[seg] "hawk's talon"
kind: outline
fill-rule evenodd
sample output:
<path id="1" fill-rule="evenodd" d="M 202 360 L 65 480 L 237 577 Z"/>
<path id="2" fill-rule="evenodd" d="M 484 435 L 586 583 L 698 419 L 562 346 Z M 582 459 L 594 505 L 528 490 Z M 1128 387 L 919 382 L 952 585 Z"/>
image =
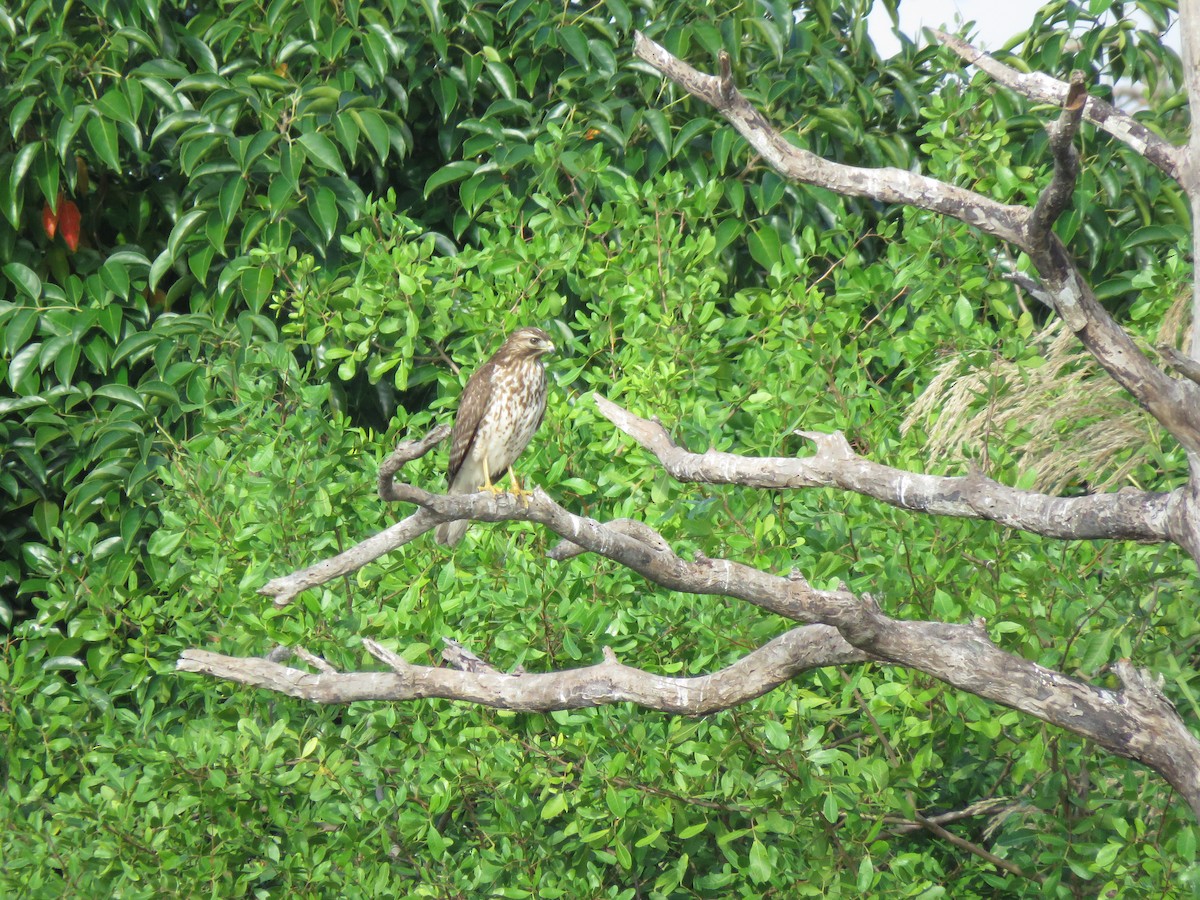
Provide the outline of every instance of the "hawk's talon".
<path id="1" fill-rule="evenodd" d="M 530 501 L 533 495 L 533 491 L 524 490 L 514 469 L 510 468 L 509 472 L 511 483 L 511 490 L 508 492 L 521 502 L 524 508 L 528 509 L 530 505 Z"/>

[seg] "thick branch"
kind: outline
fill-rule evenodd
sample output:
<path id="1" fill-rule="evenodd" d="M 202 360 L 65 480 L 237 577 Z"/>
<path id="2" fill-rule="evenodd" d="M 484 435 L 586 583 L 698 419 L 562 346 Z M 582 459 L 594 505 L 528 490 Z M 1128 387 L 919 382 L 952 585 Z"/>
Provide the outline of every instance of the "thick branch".
<path id="1" fill-rule="evenodd" d="M 688 678 L 657 675 L 619 663 L 610 653 L 597 665 L 554 673 L 509 675 L 492 670 L 464 671 L 411 664 L 375 643 L 370 647 L 372 654 L 385 659 L 392 671 L 343 673 L 305 671 L 260 658 L 237 658 L 198 649 L 186 650 L 177 664 L 180 671 L 193 672 L 270 690 L 309 701 L 328 704 L 370 700 L 454 699 L 515 711 L 543 711 L 584 708 L 619 702 L 634 702 L 646 708 L 684 715 L 703 715 L 729 708 L 759 697 L 802 672 L 814 668 L 866 661 L 871 657 L 847 644 L 832 627 L 805 626 L 786 632 L 726 668 L 712 674 Z"/>
<path id="2" fill-rule="evenodd" d="M 789 179 L 820 186 L 842 193 L 913 206 L 957 218 L 1028 253 L 1056 310 L 1101 366 L 1144 408 L 1189 450 L 1200 452 L 1200 388 L 1189 382 L 1176 381 L 1157 368 L 1099 303 L 1060 240 L 1046 227 L 1036 227 L 1031 209 L 1004 205 L 971 191 L 915 173 L 892 168 L 862 169 L 834 163 L 791 145 L 739 92 L 732 83 L 727 60 L 723 60 L 721 77 L 702 74 L 655 43 L 636 32 L 634 53 L 699 99 L 710 104 L 733 125 L 773 168 Z M 1061 201 L 1054 190 L 1042 214 L 1047 220 Z"/>
<path id="3" fill-rule="evenodd" d="M 1089 96 L 1086 100 L 1083 111 L 1084 118 L 1124 143 L 1168 175 L 1179 180 L 1182 166 L 1182 151 L 1123 112 L 1105 101 Z M 1070 89 L 1069 84 L 1041 73 L 1024 73 L 1003 64 L 959 38 L 937 29 L 930 29 L 938 41 L 950 49 L 966 62 L 975 66 L 999 83 L 1036 102 L 1062 107 L 1065 103 Z"/>
<path id="4" fill-rule="evenodd" d="M 669 474 L 679 481 L 739 485 L 779 490 L 809 487 L 834 487 L 864 495 L 900 508 L 938 515 L 988 520 L 1031 533 L 1063 539 L 1119 539 L 1152 542 L 1171 540 L 1176 508 L 1186 501 L 1183 489 L 1168 494 L 1126 490 L 1115 493 L 1062 498 L 1006 487 L 978 473 L 955 478 L 917 474 L 871 462 L 857 455 L 841 434 L 802 433 L 818 447 L 815 456 L 799 458 L 747 457 L 711 450 L 699 455 L 677 445 L 659 422 L 638 417 L 603 397 L 595 395 L 600 412 L 645 449 L 654 454 Z"/>
<path id="5" fill-rule="evenodd" d="M 1055 165 L 1051 181 L 1041 193 L 1034 210 L 1031 226 L 1036 240 L 1043 241 L 1049 237 L 1052 226 L 1059 217 L 1069 206 L 1080 170 L 1079 157 L 1074 145 L 1078 130 L 1086 93 L 1083 73 L 1078 70 L 1072 73 L 1070 88 L 1058 121 L 1047 129 L 1049 136 L 1049 144 Z"/>
<path id="6" fill-rule="evenodd" d="M 284 607 L 303 591 L 358 570 L 378 558 L 408 543 L 447 520 L 422 509 L 342 553 L 299 571 L 272 580 L 258 590 L 259 594 L 272 597 L 276 607 Z M 380 466 L 377 489 L 382 500 L 391 501 L 398 499 L 392 495 L 393 476 L 407 463 L 425 455 L 450 433 L 450 426 L 441 425 L 434 428 L 422 438 L 400 443 Z"/>
<path id="7" fill-rule="evenodd" d="M 410 542 L 448 519 L 422 509 L 344 552 L 299 571 L 273 579 L 261 588 L 257 593 L 273 598 L 274 606 L 285 607 L 303 591 L 356 571 L 376 559 Z"/>
<path id="8" fill-rule="evenodd" d="M 699 554 L 690 562 L 677 556 L 668 545 L 659 546 L 566 511 L 539 489 L 525 502 L 511 495 L 476 494 L 447 497 L 399 483 L 393 485 L 396 498 L 416 503 L 437 516 L 488 521 L 521 520 L 541 523 L 583 549 L 611 558 L 661 586 L 681 592 L 733 597 L 806 624 L 830 626 L 862 656 L 920 670 L 946 683 L 1019 710 L 1088 738 L 1115 754 L 1138 760 L 1159 772 L 1186 797 L 1200 816 L 1200 743 L 1189 733 L 1164 697 L 1145 687 L 1146 679 L 1131 670 L 1123 675 L 1137 696 L 1096 688 L 995 647 L 980 624 L 962 625 L 900 620 L 886 616 L 869 596 L 858 597 L 846 590 L 816 590 L 797 574 L 783 578 L 731 560 L 707 558 Z M 262 659 L 239 660 L 191 649 L 180 658 L 180 667 L 327 703 L 386 697 L 450 697 L 518 709 L 531 694 L 515 690 L 514 676 L 420 668 L 389 656 L 390 674 L 311 674 Z M 639 700 L 638 685 L 620 680 L 621 670 L 613 660 L 581 676 L 561 672 L 559 678 L 583 678 L 580 683 L 558 681 L 555 676 L 516 676 L 516 680 L 543 678 L 539 703 L 562 702 L 563 684 L 571 684 L 572 697 L 587 697 L 589 703 L 628 698 L 655 708 L 683 708 L 690 696 L 671 680 L 651 682 L 652 691 Z"/>
<path id="9" fill-rule="evenodd" d="M 1167 345 L 1158 347 L 1159 354 L 1167 361 L 1169 365 L 1186 378 L 1194 383 L 1200 385 L 1200 359 L 1194 359 Z"/>
<path id="10" fill-rule="evenodd" d="M 401 442 L 381 465 L 378 474 L 378 493 L 383 501 L 392 501 L 396 499 L 392 494 L 392 479 L 404 465 L 425 455 L 451 432 L 450 426 L 444 424 L 435 427 L 422 438 Z"/>
<path id="11" fill-rule="evenodd" d="M 705 75 L 672 55 L 658 44 L 639 33 L 635 33 L 634 53 L 693 95 L 711 105 L 727 119 L 771 166 L 791 180 L 826 187 L 839 193 L 866 197 L 885 203 L 912 205 L 956 218 L 1017 244 L 1023 241 L 1030 215 L 1024 207 L 1004 205 L 970 191 L 907 170 L 895 168 L 860 168 L 831 162 L 789 143 L 735 87 L 723 61 L 723 77 Z"/>
<path id="12" fill-rule="evenodd" d="M 1200 105 L 1200 0 L 1181 0 L 1180 9 L 1181 42 L 1185 83 L 1189 103 L 1191 127 L 1187 147 L 1183 150 L 1185 163 L 1180 179 L 1189 199 L 1192 216 L 1193 233 L 1192 237 L 1193 259 L 1199 258 L 1200 250 L 1200 200 Z M 1193 277 L 1192 327 L 1186 351 L 1193 359 L 1200 360 L 1200 279 Z"/>

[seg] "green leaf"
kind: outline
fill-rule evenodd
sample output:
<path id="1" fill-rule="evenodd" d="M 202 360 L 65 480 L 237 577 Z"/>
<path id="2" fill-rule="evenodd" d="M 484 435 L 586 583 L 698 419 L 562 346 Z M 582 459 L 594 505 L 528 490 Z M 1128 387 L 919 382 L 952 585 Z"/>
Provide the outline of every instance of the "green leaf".
<path id="1" fill-rule="evenodd" d="M 143 412 L 147 411 L 140 395 L 136 390 L 124 385 L 112 383 L 101 386 L 93 391 L 93 396 L 97 396 L 114 401 L 114 402 L 131 406 Z"/>
<path id="2" fill-rule="evenodd" d="M 18 152 L 12 164 L 9 179 L 10 188 L 15 194 L 24 177 L 32 165 L 37 154 L 41 147 L 41 143 L 31 143 L 24 146 Z"/>
<path id="3" fill-rule="evenodd" d="M 721 254 L 737 238 L 742 234 L 745 228 L 745 223 L 741 219 L 729 218 L 721 222 L 716 231 L 716 239 L 715 254 Z"/>
<path id="4" fill-rule="evenodd" d="M 753 881 L 760 884 L 770 880 L 772 873 L 772 866 L 768 850 L 762 842 L 755 839 L 752 844 L 749 854 L 749 875 Z"/>
<path id="5" fill-rule="evenodd" d="M 96 107 L 105 117 L 127 125 L 134 126 L 135 122 L 127 99 L 118 89 L 112 88 L 105 92 L 96 103 Z"/>
<path id="6" fill-rule="evenodd" d="M 234 175 L 227 178 L 221 189 L 218 201 L 218 212 L 226 229 L 231 225 L 240 211 L 246 190 L 246 182 L 242 177 Z"/>
<path id="7" fill-rule="evenodd" d="M 55 147 L 61 161 L 66 162 L 70 153 L 72 144 L 80 128 L 91 113 L 90 107 L 83 105 L 74 106 L 71 115 L 62 117 L 55 138 Z"/>
<path id="8" fill-rule="evenodd" d="M 974 308 L 968 298 L 963 294 L 959 294 L 954 305 L 954 319 L 960 328 L 969 329 L 975 320 Z"/>
<path id="9" fill-rule="evenodd" d="M 682 840 L 686 840 L 696 836 L 703 832 L 708 826 L 708 821 L 702 821 L 689 826 L 677 832 L 677 837 Z"/>
<path id="10" fill-rule="evenodd" d="M 1124 847 L 1120 844 L 1112 842 L 1108 842 L 1098 850 L 1095 856 L 1095 869 L 1100 872 L 1110 867 Z"/>
<path id="11" fill-rule="evenodd" d="M 35 101 L 35 97 L 31 96 L 27 96 L 16 103 L 11 112 L 9 122 L 10 132 L 14 140 L 18 140 L 18 136 L 34 107 Z"/>
<path id="12" fill-rule="evenodd" d="M 16 353 L 31 337 L 38 323 L 40 315 L 39 309 L 19 309 L 8 321 L 4 326 L 3 333 L 5 349 L 10 356 Z"/>
<path id="13" fill-rule="evenodd" d="M 1197 827 L 1194 825 L 1181 828 L 1179 835 L 1176 841 L 1176 851 L 1183 860 L 1188 863 L 1194 862 L 1196 856 L 1197 844 Z"/>
<path id="14" fill-rule="evenodd" d="M 367 109 L 357 110 L 353 109 L 348 112 L 355 120 L 359 127 L 366 136 L 380 162 L 386 162 L 391 147 L 388 129 L 382 118 L 377 112 Z"/>
<path id="15" fill-rule="evenodd" d="M 543 806 L 540 813 L 540 819 L 545 820 L 554 818 L 560 815 L 567 809 L 568 803 L 568 798 L 566 792 L 560 792 L 552 795 L 551 797 Z"/>
<path id="16" fill-rule="evenodd" d="M 840 809 L 836 799 L 831 791 L 826 794 L 822 808 L 822 812 L 827 821 L 831 823 L 836 823 L 839 815 Z"/>
<path id="17" fill-rule="evenodd" d="M 578 26 L 567 26 L 558 29 L 558 38 L 561 44 L 567 51 L 585 70 L 590 68 L 590 59 L 586 37 Z"/>
<path id="18" fill-rule="evenodd" d="M 33 343 L 25 346 L 14 356 L 9 365 L 7 380 L 14 391 L 20 392 L 20 386 L 38 358 L 42 345 L 41 343 Z"/>
<path id="19" fill-rule="evenodd" d="M 322 186 L 317 191 L 315 196 L 309 206 L 309 214 L 320 229 L 326 243 L 331 242 L 336 232 L 338 221 L 338 209 L 335 195 L 329 188 Z"/>
<path id="20" fill-rule="evenodd" d="M 861 895 L 865 896 L 872 886 L 874 882 L 875 870 L 871 859 L 869 855 L 864 855 L 859 865 L 858 870 L 856 886 Z"/>
<path id="21" fill-rule="evenodd" d="M 241 289 L 251 310 L 259 312 L 269 297 L 274 286 L 274 274 L 266 266 L 252 266 L 243 270 L 240 276 Z"/>
<path id="22" fill-rule="evenodd" d="M 442 113 L 443 122 L 448 121 L 457 107 L 458 91 L 458 84 L 452 77 L 442 76 L 432 83 L 431 88 L 435 99 Z"/>
<path id="23" fill-rule="evenodd" d="M 147 545 L 148 552 L 153 556 L 166 557 L 172 556 L 181 543 L 185 535 L 183 531 L 175 532 L 165 531 L 160 529 L 152 534 Z"/>
<path id="24" fill-rule="evenodd" d="M 1184 226 L 1174 225 L 1169 226 L 1156 224 L 1145 226 L 1135 231 L 1123 241 L 1123 247 L 1127 250 L 1150 244 L 1160 243 L 1172 245 L 1177 245 L 1187 241 L 1187 230 Z"/>
<path id="25" fill-rule="evenodd" d="M 162 336 L 150 331 L 136 331 L 119 343 L 113 353 L 113 369 L 127 362 L 136 362 L 163 340 Z"/>
<path id="26" fill-rule="evenodd" d="M 750 232 L 747 238 L 748 248 L 752 257 L 765 271 L 769 272 L 782 262 L 782 246 L 777 230 L 770 224 L 764 224 Z"/>
<path id="27" fill-rule="evenodd" d="M 128 298 L 131 284 L 129 274 L 125 266 L 111 256 L 100 269 L 100 277 L 106 288 L 123 299 Z"/>
<path id="28" fill-rule="evenodd" d="M 5 265 L 3 269 L 6 276 L 25 294 L 32 299 L 36 300 L 41 297 L 42 287 L 41 280 L 32 269 L 19 262 L 13 262 Z"/>
<path id="29" fill-rule="evenodd" d="M 764 722 L 764 729 L 768 741 L 776 750 L 785 750 L 791 743 L 790 736 L 785 728 L 777 720 L 769 719 Z"/>
<path id="30" fill-rule="evenodd" d="M 183 243 L 198 226 L 208 213 L 208 209 L 200 208 L 194 208 L 183 214 L 174 225 L 167 241 L 167 252 L 172 260 L 179 258 L 181 246 Z"/>
<path id="31" fill-rule="evenodd" d="M 477 165 L 474 161 L 458 160 L 444 166 L 433 174 L 426 182 L 424 189 L 424 195 L 426 199 L 436 190 L 446 185 L 460 180 L 469 176 L 476 170 Z"/>
<path id="32" fill-rule="evenodd" d="M 308 132 L 300 136 L 297 142 L 303 147 L 308 158 L 323 168 L 340 174 L 344 176 L 345 172 L 340 156 L 334 144 L 326 137 L 316 132 Z"/>
<path id="33" fill-rule="evenodd" d="M 74 657 L 64 656 L 57 656 L 46 660 L 43 664 L 42 668 L 47 671 L 55 671 L 67 669 L 71 669 L 75 670 L 84 668 L 85 664 L 80 660 Z"/>
<path id="34" fill-rule="evenodd" d="M 486 67 L 494 82 L 504 97 L 510 101 L 516 98 L 516 80 L 510 68 L 502 62 L 487 61 Z"/>
<path id="35" fill-rule="evenodd" d="M 115 123 L 94 114 L 88 121 L 86 131 L 92 147 L 100 161 L 114 171 L 119 172 L 121 168 L 117 144 L 118 138 Z"/>
<path id="36" fill-rule="evenodd" d="M 672 145 L 670 127 L 664 114 L 657 109 L 647 108 L 642 111 L 642 117 L 654 137 L 662 147 L 665 152 L 670 156 Z"/>

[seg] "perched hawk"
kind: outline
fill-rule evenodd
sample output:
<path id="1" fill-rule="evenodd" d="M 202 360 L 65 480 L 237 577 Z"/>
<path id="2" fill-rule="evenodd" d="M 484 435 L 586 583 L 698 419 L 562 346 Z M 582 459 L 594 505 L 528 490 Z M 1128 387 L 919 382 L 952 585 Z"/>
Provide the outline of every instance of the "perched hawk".
<path id="1" fill-rule="evenodd" d="M 510 471 L 512 464 L 527 445 L 541 423 L 545 409 L 547 387 L 542 357 L 555 349 L 550 337 L 539 328 L 523 327 L 510 334 L 502 347 L 471 376 L 463 392 L 452 431 L 448 473 L 449 494 L 464 494 L 494 488 L 493 482 L 508 469 L 516 486 L 516 475 Z M 469 526 L 469 520 L 457 520 L 439 525 L 435 536 L 439 543 L 452 547 L 459 542 Z"/>

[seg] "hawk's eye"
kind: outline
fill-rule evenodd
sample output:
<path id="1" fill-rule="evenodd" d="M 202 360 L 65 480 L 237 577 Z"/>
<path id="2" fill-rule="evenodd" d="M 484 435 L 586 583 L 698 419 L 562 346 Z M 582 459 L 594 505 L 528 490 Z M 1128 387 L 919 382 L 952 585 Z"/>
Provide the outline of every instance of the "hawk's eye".
<path id="1" fill-rule="evenodd" d="M 540 338 L 536 336 L 531 336 L 530 341 L 532 344 L 536 345 L 540 343 Z"/>

